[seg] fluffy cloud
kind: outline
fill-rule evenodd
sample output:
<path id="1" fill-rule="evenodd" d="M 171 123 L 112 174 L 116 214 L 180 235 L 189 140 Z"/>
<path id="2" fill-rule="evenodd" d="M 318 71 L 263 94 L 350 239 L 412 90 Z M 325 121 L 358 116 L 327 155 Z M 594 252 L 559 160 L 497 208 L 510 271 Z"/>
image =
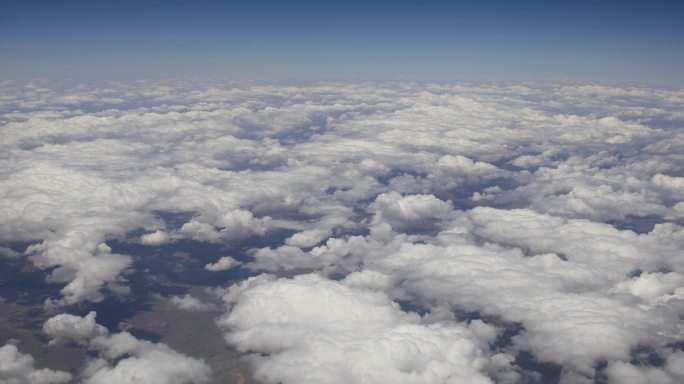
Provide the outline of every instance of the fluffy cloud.
<path id="1" fill-rule="evenodd" d="M 129 256 L 111 253 L 111 248 L 104 243 L 97 244 L 97 239 L 93 239 L 89 231 L 74 230 L 66 233 L 64 237 L 58 240 L 46 240 L 39 244 L 29 246 L 25 252 L 33 264 L 40 268 L 56 267 L 47 278 L 48 283 L 68 283 L 61 291 L 64 298 L 56 304 L 71 304 L 85 300 L 96 302 L 104 299 L 101 290 L 103 286 L 116 293 L 124 295 L 130 291 L 123 284 L 123 278 L 119 275 L 133 262 Z"/>
<path id="2" fill-rule="evenodd" d="M 92 311 L 83 317 L 66 314 L 59 314 L 52 317 L 45 322 L 43 326 L 43 332 L 52 338 L 52 342 L 64 339 L 80 342 L 86 341 L 98 336 L 102 336 L 108 334 L 108 330 L 104 327 L 96 323 L 96 312 Z"/>
<path id="3" fill-rule="evenodd" d="M 645 366 L 636 366 L 632 364 L 623 362 L 612 362 L 606 369 L 606 374 L 608 378 L 608 382 L 612 384 L 614 383 L 637 384 L 643 383 L 666 384 L 672 384 L 681 382 L 684 378 L 684 373 L 681 369 L 684 355 L 682 352 L 677 352 L 668 357 L 664 367 L 660 368 Z"/>
<path id="4" fill-rule="evenodd" d="M 235 267 L 241 264 L 239 261 L 229 256 L 225 256 L 220 258 L 217 262 L 213 263 L 205 264 L 204 269 L 211 271 L 221 271 L 230 269 Z"/>
<path id="5" fill-rule="evenodd" d="M 188 294 L 182 296 L 174 296 L 169 299 L 170 303 L 178 308 L 182 310 L 191 311 L 208 311 L 214 309 L 214 306 L 203 302 L 197 298 Z"/>
<path id="6" fill-rule="evenodd" d="M 285 279 L 274 280 L 263 275 L 231 288 L 225 298 L 233 306 L 229 314 L 219 319 L 219 325 L 227 331 L 226 339 L 241 351 L 251 353 L 250 360 L 256 365 L 255 377 L 265 383 L 311 383 L 315 382 L 344 383 L 348 382 L 367 383 L 393 382 L 400 383 L 448 383 L 452 382 L 491 383 L 480 371 L 486 363 L 473 333 L 461 325 L 422 324 L 417 315 L 402 311 L 383 294 L 354 289 L 315 275 L 301 275 L 291 280 Z"/>
<path id="7" fill-rule="evenodd" d="M 110 383 L 137 383 L 142 382 L 164 384 L 203 383 L 209 382 L 211 370 L 203 361 L 185 356 L 175 351 L 163 344 L 156 344 L 146 341 L 139 340 L 127 332 L 122 332 L 106 337 L 95 338 L 91 342 L 91 348 L 95 349 L 102 357 L 89 362 L 83 370 L 84 382 L 89 384 Z"/>
<path id="8" fill-rule="evenodd" d="M 45 368 L 39 369 L 34 366 L 35 362 L 32 356 L 27 354 L 22 354 L 15 345 L 10 344 L 6 344 L 0 348 L 0 382 L 8 384 L 52 384 L 65 383 L 71 381 L 72 375 L 66 372 L 52 370 Z"/>
<path id="9" fill-rule="evenodd" d="M 210 380 L 211 370 L 202 360 L 183 355 L 163 344 L 140 340 L 127 332 L 111 334 L 103 327 L 95 322 L 96 312 L 91 312 L 85 317 L 63 314 L 57 315 L 47 320 L 44 326 L 44 332 L 54 340 L 71 340 L 87 344 L 88 348 L 96 353 L 97 357 L 88 362 L 81 373 L 82 381 L 89 384 L 110 383 L 136 383 L 143 382 L 163 384 L 186 383 L 205 383 Z"/>
<path id="10" fill-rule="evenodd" d="M 590 371 L 594 361 L 601 358 L 629 359 L 631 349 L 642 343 L 652 345 L 664 345 L 677 335 L 676 312 L 664 310 L 657 316 L 644 310 L 633 308 L 631 304 L 590 291 L 584 292 L 580 289 L 582 282 L 593 284 L 591 272 L 579 267 L 563 268 L 561 259 L 551 255 L 526 259 L 523 253 L 494 248 L 484 249 L 470 245 L 454 245 L 438 247 L 429 245 L 407 245 L 387 259 L 380 262 L 381 266 L 402 278 L 401 289 L 417 301 L 434 305 L 449 305 L 469 311 L 476 311 L 523 324 L 526 331 L 513 339 L 518 348 L 533 351 L 540 360 L 558 363 L 580 371 Z"/>
<path id="11" fill-rule="evenodd" d="M 170 239 L 168 234 L 164 231 L 159 230 L 154 232 L 140 236 L 140 243 L 144 245 L 148 245 L 153 246 L 161 245 L 167 243 Z"/>
<path id="12" fill-rule="evenodd" d="M 213 213 L 206 213 L 201 216 L 202 219 L 208 219 L 210 222 L 199 221 L 194 219 L 184 224 L 174 235 L 181 238 L 190 238 L 195 240 L 216 243 L 222 241 L 239 239 L 254 235 L 264 235 L 268 227 L 269 217 L 256 219 L 251 212 L 243 210 L 232 210 L 218 216 Z"/>
<path id="13" fill-rule="evenodd" d="M 262 265 L 277 264 L 319 265 L 322 271 L 339 273 L 340 269 L 352 272 L 343 281 L 351 286 L 386 292 L 399 299 L 419 303 L 431 312 L 446 306 L 455 310 L 479 313 L 523 325 L 523 332 L 513 338 L 513 349 L 531 351 L 538 360 L 555 363 L 564 367 L 564 380 L 595 380 L 595 361 L 608 360 L 629 362 L 634 349 L 641 345 L 649 345 L 660 353 L 667 354 L 667 345 L 679 341 L 680 328 L 678 319 L 682 312 L 681 242 L 662 226 L 646 236 L 616 229 L 610 225 L 582 220 L 567 220 L 526 210 L 504 210 L 488 208 L 477 208 L 463 213 L 450 212 L 451 221 L 443 224 L 444 230 L 435 236 L 413 236 L 389 232 L 345 239 L 330 239 L 325 246 L 315 248 L 309 252 L 289 253 L 280 248 L 270 251 L 261 250 L 254 255 Z M 663 269 L 675 269 L 669 273 L 657 272 Z"/>
<path id="14" fill-rule="evenodd" d="M 452 211 L 452 207 L 451 202 L 444 202 L 431 195 L 416 195 L 402 196 L 396 192 L 389 192 L 378 196 L 373 204 L 370 205 L 370 209 L 375 213 L 374 220 L 375 224 L 386 223 L 390 224 L 394 228 L 399 230 L 410 229 L 423 229 L 427 228 L 440 219 L 447 218 Z"/>
<path id="15" fill-rule="evenodd" d="M 515 245 L 535 253 L 553 252 L 602 274 L 603 282 L 609 284 L 617 279 L 623 279 L 632 271 L 637 269 L 655 271 L 661 269 L 675 268 L 682 274 L 682 257 L 679 251 L 681 243 L 673 237 L 665 238 L 659 235 L 659 229 L 665 230 L 665 225 L 659 226 L 650 234 L 639 235 L 631 231 L 619 230 L 608 224 L 592 222 L 587 220 L 568 220 L 527 210 L 502 210 L 480 207 L 469 211 L 467 215 L 473 226 L 471 231 L 475 234 L 499 243 Z"/>

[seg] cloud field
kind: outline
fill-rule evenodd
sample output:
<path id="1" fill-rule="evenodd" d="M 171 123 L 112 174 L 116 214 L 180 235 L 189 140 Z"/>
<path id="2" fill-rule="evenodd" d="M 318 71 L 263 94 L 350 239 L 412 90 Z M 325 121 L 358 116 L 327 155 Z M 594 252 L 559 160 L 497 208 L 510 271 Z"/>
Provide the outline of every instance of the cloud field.
<path id="1" fill-rule="evenodd" d="M 215 296 L 214 304 L 188 294 L 169 298 L 171 304 L 185 311 L 213 311 L 227 346 L 238 351 L 252 368 L 253 379 L 261 383 L 684 383 L 684 90 L 591 85 L 367 83 L 317 83 L 300 85 L 172 80 L 92 83 L 0 82 L 0 263 L 27 266 L 60 292 L 39 297 L 43 313 L 54 314 L 38 332 L 52 344 L 70 342 L 91 352 L 81 370 L 69 373 L 37 366 L 19 343 L 0 346 L 0 381 L 11 383 L 212 382 L 212 369 L 199 357 L 99 325 L 91 306 L 108 299 L 135 301 L 135 279 L 145 255 L 121 251 L 115 244 L 131 244 L 148 249 L 167 249 L 190 242 L 226 247 L 223 256 L 183 266 L 190 272 L 226 279 L 203 286 Z M 230 246 L 253 243 L 243 252 Z"/>

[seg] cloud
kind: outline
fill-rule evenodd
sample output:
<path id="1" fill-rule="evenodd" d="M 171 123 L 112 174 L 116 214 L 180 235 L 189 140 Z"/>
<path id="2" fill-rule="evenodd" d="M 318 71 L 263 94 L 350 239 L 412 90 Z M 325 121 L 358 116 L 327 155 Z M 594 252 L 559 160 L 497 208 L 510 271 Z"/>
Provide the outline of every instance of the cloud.
<path id="1" fill-rule="evenodd" d="M 241 351 L 250 353 L 250 359 L 255 365 L 255 379 L 267 383 L 358 382 L 437 383 L 450 382 L 491 383 L 479 370 L 486 364 L 486 359 L 480 350 L 474 334 L 464 326 L 434 323 L 423 325 L 416 314 L 403 312 L 383 294 L 351 288 L 315 275 L 301 275 L 291 279 L 272 279 L 263 275 L 231 288 L 224 298 L 233 305 L 232 310 L 218 321 L 220 327 L 226 330 L 226 339 Z"/>
<path id="2" fill-rule="evenodd" d="M 208 220 L 211 222 L 205 222 L 194 219 L 184 224 L 174 235 L 174 237 L 187 238 L 214 243 L 227 240 L 233 240 L 245 238 L 254 235 L 264 235 L 268 228 L 268 223 L 271 217 L 255 218 L 251 212 L 243 210 L 231 210 L 220 215 L 216 215 L 215 212 L 202 214 L 199 218 Z"/>
<path id="3" fill-rule="evenodd" d="M 228 270 L 237 266 L 241 264 L 239 261 L 229 256 L 225 256 L 220 258 L 217 262 L 213 263 L 206 264 L 204 267 L 205 270 L 212 271 L 221 271 Z"/>
<path id="4" fill-rule="evenodd" d="M 638 269 L 654 271 L 663 268 L 677 268 L 680 272 L 681 258 L 678 254 L 679 243 L 671 237 L 666 239 L 658 235 L 658 229 L 665 229 L 665 226 L 656 226 L 656 230 L 649 234 L 639 235 L 631 231 L 619 230 L 608 224 L 594 222 L 580 219 L 568 220 L 524 209 L 502 210 L 480 207 L 468 212 L 467 216 L 474 225 L 472 233 L 500 243 L 516 245 L 536 253 L 553 252 L 602 273 L 603 281 L 607 283 L 624 278 L 633 270 Z"/>
<path id="5" fill-rule="evenodd" d="M 211 370 L 203 361 L 185 356 L 175 351 L 163 344 L 156 344 L 146 341 L 140 341 L 126 331 L 109 336 L 96 338 L 91 341 L 91 348 L 95 349 L 102 357 L 91 361 L 86 365 L 83 372 L 84 382 L 89 384 L 108 383 L 137 383 L 143 381 L 147 383 L 172 384 L 191 383 L 204 383 L 209 382 Z"/>
<path id="6" fill-rule="evenodd" d="M 643 383 L 668 384 L 674 384 L 680 382 L 684 378 L 680 366 L 674 365 L 682 362 L 682 353 L 678 352 L 670 356 L 667 360 L 664 369 L 652 367 L 640 367 L 629 363 L 621 362 L 614 362 L 608 365 L 606 372 L 608 378 L 608 382 L 612 384 L 615 383 L 636 384 Z"/>
<path id="7" fill-rule="evenodd" d="M 210 304 L 204 303 L 197 298 L 188 294 L 182 296 L 174 296 L 169 299 L 170 303 L 178 308 L 182 310 L 189 311 L 209 311 L 214 309 L 215 307 Z"/>
<path id="8" fill-rule="evenodd" d="M 0 256 L 7 258 L 17 258 L 21 256 L 22 255 L 18 252 L 10 248 L 6 247 L 0 247 Z"/>
<path id="9" fill-rule="evenodd" d="M 622 281 L 615 286 L 615 292 L 628 293 L 640 299 L 644 302 L 653 305 L 659 302 L 666 301 L 670 298 L 672 294 L 677 294 L 681 291 L 684 291 L 684 276 L 678 273 L 673 272 L 667 273 L 654 272 L 650 273 L 643 273 L 638 276 L 631 279 Z"/>
<path id="10" fill-rule="evenodd" d="M 46 279 L 49 283 L 68 283 L 61 291 L 63 299 L 56 302 L 56 304 L 71 304 L 86 300 L 94 302 L 101 301 L 104 296 L 101 290 L 106 287 L 113 292 L 122 295 L 129 294 L 129 289 L 123 285 L 122 272 L 131 265 L 132 261 L 129 256 L 111 253 L 111 248 L 104 243 L 97 243 L 99 239 L 95 239 L 86 231 L 74 230 L 67 233 L 60 240 L 46 240 L 39 244 L 29 246 L 25 252 L 33 264 L 40 268 L 56 267 Z"/>
<path id="11" fill-rule="evenodd" d="M 518 349 L 531 350 L 542 361 L 554 362 L 582 372 L 590 370 L 596 359 L 629 359 L 631 348 L 641 344 L 666 344 L 677 332 L 675 312 L 662 308 L 657 315 L 646 310 L 634 308 L 629 301 L 622 302 L 617 298 L 605 296 L 599 293 L 579 289 L 583 283 L 589 286 L 596 283 L 590 271 L 571 265 L 564 268 L 563 261 L 552 255 L 542 255 L 527 259 L 521 252 L 492 247 L 483 249 L 472 245 L 437 245 L 406 245 L 398 252 L 378 262 L 380 270 L 395 276 L 401 283 L 401 290 L 416 302 L 449 305 L 468 311 L 475 311 L 502 318 L 508 321 L 522 323 L 525 331 L 513 340 Z"/>
<path id="12" fill-rule="evenodd" d="M 678 242 L 668 235 L 661 235 L 662 226 L 649 235 L 638 235 L 630 231 L 620 231 L 610 225 L 580 220 L 567 220 L 526 210 L 500 210 L 488 208 L 477 208 L 460 214 L 452 214 L 452 221 L 443 224 L 444 230 L 433 237 L 386 233 L 382 236 L 351 237 L 346 240 L 331 239 L 323 246 L 298 256 L 302 260 L 326 260 L 324 271 L 352 270 L 343 281 L 352 286 L 386 292 L 396 298 L 417 303 L 431 312 L 446 306 L 479 313 L 522 325 L 524 330 L 512 339 L 514 350 L 530 350 L 539 360 L 556 363 L 563 367 L 565 380 L 593 380 L 595 362 L 602 360 L 630 361 L 632 351 L 640 345 L 650 345 L 663 354 L 667 353 L 665 346 L 678 340 L 679 328 L 677 319 L 681 313 L 682 277 Z M 272 258 L 272 262 L 290 263 L 294 260 L 282 253 Z M 676 270 L 668 273 L 655 272 L 663 268 Z M 638 276 L 631 275 L 642 270 Z"/>
<path id="13" fill-rule="evenodd" d="M 87 344 L 88 349 L 94 352 L 96 356 L 88 361 L 80 374 L 83 382 L 88 384 L 111 383 L 136 383 L 140 382 L 165 384 L 184 383 L 208 383 L 211 376 L 211 369 L 201 360 L 183 355 L 163 344 L 140 340 L 127 332 L 111 334 L 103 327 L 95 322 L 96 312 L 91 312 L 85 317 L 63 314 L 57 315 L 47 320 L 44 325 L 44 332 L 53 340 L 70 340 Z"/>
<path id="14" fill-rule="evenodd" d="M 178 232 L 181 236 L 195 240 L 212 243 L 217 243 L 221 241 L 221 235 L 219 231 L 217 231 L 213 225 L 192 220 L 182 226 Z"/>
<path id="15" fill-rule="evenodd" d="M 437 168 L 438 170 L 436 174 L 440 179 L 446 176 L 453 178 L 457 176 L 470 182 L 480 182 L 488 179 L 492 179 L 498 177 L 504 176 L 508 174 L 495 166 L 486 162 L 476 161 L 461 155 L 451 156 L 453 155 L 446 155 L 439 158 L 437 162 Z"/>
<path id="16" fill-rule="evenodd" d="M 108 330 L 104 327 L 96 323 L 96 312 L 92 311 L 83 317 L 67 314 L 58 314 L 48 319 L 43 326 L 43 332 L 47 335 L 51 337 L 53 342 L 63 339 L 79 342 L 87 341 L 95 337 L 109 334 Z"/>
<path id="17" fill-rule="evenodd" d="M 72 231 L 80 231 L 94 244 L 143 228 L 148 232 L 139 240 L 150 245 L 165 241 L 156 211 L 193 212 L 193 218 L 168 234 L 169 240 L 186 238 L 217 243 L 266 234 L 270 229 L 299 227 L 286 242 L 304 248 L 318 245 L 338 231 L 357 227 L 353 213 L 358 203 L 385 193 L 433 195 L 446 202 L 453 191 L 511 177 L 526 185 L 512 192 L 506 190 L 487 201 L 515 204 L 531 199 L 535 209 L 561 215 L 604 220 L 632 214 L 665 216 L 676 202 L 667 201 L 667 191 L 658 185 L 644 186 L 633 182 L 658 175 L 676 174 L 677 155 L 658 143 L 676 143 L 675 133 L 649 128 L 641 121 L 622 116 L 626 106 L 634 107 L 646 97 L 661 109 L 640 112 L 673 119 L 681 98 L 677 92 L 656 89 L 588 88 L 563 86 L 551 91 L 539 87 L 383 84 L 321 84 L 305 87 L 216 85 L 207 83 L 162 82 L 112 83 L 106 86 L 84 85 L 62 88 L 45 83 L 8 85 L 7 105 L 22 112 L 6 114 L 4 149 L 15 154 L 4 167 L 11 171 L 0 187 L 3 218 L 1 239 L 45 242 L 44 251 L 71 241 Z M 62 303 L 99 300 L 110 282 L 117 281 L 125 268 L 114 270 L 98 282 L 75 281 Z M 579 151 L 586 142 L 599 143 L 596 153 L 630 153 L 631 161 L 607 169 Z M 530 159 L 536 156 L 550 159 L 533 164 L 552 167 L 532 175 L 502 170 L 493 164 L 500 160 Z M 310 216 L 318 207 L 335 207 L 336 214 L 314 213 L 318 221 L 294 223 L 268 219 L 290 213 Z M 653 161 L 619 149 L 642 146 Z M 573 113 L 561 110 L 579 103 L 596 114 Z M 37 263 L 44 268 L 59 267 L 64 258 L 57 257 Z M 567 166 L 579 163 L 587 166 L 576 172 Z"/>
<path id="18" fill-rule="evenodd" d="M 659 173 L 653 176 L 652 181 L 655 185 L 666 189 L 672 192 L 677 193 L 678 196 L 684 196 L 684 177 L 676 177 L 665 175 Z"/>
<path id="19" fill-rule="evenodd" d="M 32 356 L 28 354 L 22 354 L 14 344 L 6 344 L 0 348 L 0 382 L 10 384 L 56 384 L 69 382 L 72 378 L 71 374 L 65 372 L 52 370 L 45 368 L 39 369 L 34 366 L 35 362 Z"/>
<path id="20" fill-rule="evenodd" d="M 414 195 L 402 196 L 396 192 L 389 192 L 378 196 L 373 204 L 369 206 L 370 210 L 374 212 L 374 223 L 388 223 L 394 228 L 399 230 L 406 229 L 427 228 L 435 222 L 440 219 L 448 218 L 453 209 L 451 202 L 444 202 L 431 195 Z"/>
<path id="21" fill-rule="evenodd" d="M 168 243 L 170 239 L 167 233 L 163 231 L 159 230 L 157 231 L 140 236 L 140 243 L 144 245 L 156 246 Z"/>
<path id="22" fill-rule="evenodd" d="M 515 347 L 532 351 L 540 360 L 553 362 L 592 378 L 595 361 L 605 359 L 629 361 L 631 351 L 639 345 L 652 345 L 657 349 L 678 339 L 679 326 L 676 320 L 681 312 L 679 298 L 682 282 L 677 243 L 663 239 L 656 234 L 638 235 L 630 231 L 619 231 L 609 225 L 577 220 L 568 221 L 524 210 L 497 210 L 489 208 L 475 208 L 454 221 L 451 227 L 426 244 L 413 244 L 406 242 L 398 249 L 372 259 L 365 258 L 367 265 L 396 282 L 385 290 L 405 299 L 409 298 L 428 307 L 447 304 L 453 307 L 500 317 L 508 321 L 522 323 L 525 331 L 513 339 Z M 661 268 L 674 268 L 677 272 L 665 273 L 645 272 L 637 278 L 628 277 L 635 270 L 655 271 Z M 378 246 L 368 239 L 366 249 L 374 249 Z M 618 295 L 617 291 L 630 292 L 631 296 Z M 370 254 L 362 248 L 355 252 Z"/>

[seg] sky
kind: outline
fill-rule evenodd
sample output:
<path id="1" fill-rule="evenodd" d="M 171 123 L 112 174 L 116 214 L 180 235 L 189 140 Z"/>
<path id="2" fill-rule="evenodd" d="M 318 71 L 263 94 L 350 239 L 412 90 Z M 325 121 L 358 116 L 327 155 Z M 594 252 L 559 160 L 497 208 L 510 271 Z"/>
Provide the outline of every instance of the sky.
<path id="1" fill-rule="evenodd" d="M 676 1 L 402 1 L 263 1 L 240 2 L 200 0 L 140 1 L 36 1 L 0 0 L 0 79 L 49 78 L 118 79 L 170 77 L 305 77 L 318 78 L 411 79 L 592 80 L 678 85 L 684 84 L 684 22 L 684 3 Z"/>
<path id="2" fill-rule="evenodd" d="M 0 383 L 311 384 L 315 383 L 478 384 L 684 384 L 684 111 L 684 2 L 648 1 L 205 1 L 33 1 L 0 0 Z"/>

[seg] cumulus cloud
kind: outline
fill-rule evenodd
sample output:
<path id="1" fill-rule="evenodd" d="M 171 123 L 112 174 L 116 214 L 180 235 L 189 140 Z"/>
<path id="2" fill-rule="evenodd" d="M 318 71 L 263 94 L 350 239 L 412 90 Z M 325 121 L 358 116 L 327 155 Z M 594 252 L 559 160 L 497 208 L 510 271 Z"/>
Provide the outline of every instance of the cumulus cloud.
<path id="1" fill-rule="evenodd" d="M 108 330 L 104 327 L 96 323 L 96 312 L 92 311 L 83 317 L 67 314 L 59 314 L 52 317 L 45 322 L 43 326 L 43 332 L 52 338 L 52 342 L 64 339 L 79 342 L 83 342 L 91 339 L 95 337 L 108 334 Z"/>
<path id="2" fill-rule="evenodd" d="M 470 182 L 479 182 L 508 174 L 495 166 L 486 162 L 476 161 L 461 155 L 446 155 L 439 158 L 437 162 L 437 167 L 436 176 L 440 179 L 435 181 L 440 182 L 445 179 L 452 178 L 457 176 Z"/>
<path id="3" fill-rule="evenodd" d="M 606 369 L 606 374 L 608 378 L 608 382 L 612 384 L 615 383 L 636 384 L 641 383 L 670 384 L 679 383 L 684 377 L 682 374 L 680 366 L 675 367 L 672 363 L 682 363 L 681 358 L 682 353 L 680 352 L 667 359 L 664 369 L 646 366 L 636 366 L 632 364 L 624 362 L 612 362 Z"/>
<path id="4" fill-rule="evenodd" d="M 205 270 L 214 271 L 221 271 L 228 270 L 237 266 L 242 263 L 230 256 L 225 256 L 220 258 L 217 262 L 213 263 L 206 264 L 204 267 Z"/>
<path id="5" fill-rule="evenodd" d="M 183 296 L 174 296 L 169 299 L 170 303 L 178 308 L 182 310 L 191 311 L 207 311 L 211 310 L 215 308 L 213 305 L 203 302 L 199 299 L 193 296 L 187 294 Z"/>
<path id="6" fill-rule="evenodd" d="M 56 267 L 45 280 L 51 283 L 68 283 L 61 290 L 64 299 L 57 300 L 56 304 L 71 304 L 83 301 L 101 301 L 104 296 L 101 289 L 106 288 L 115 293 L 123 295 L 128 294 L 129 290 L 123 283 L 122 272 L 132 264 L 130 256 L 111 253 L 111 248 L 104 243 L 97 244 L 97 239 L 92 239 L 90 234 L 86 231 L 70 231 L 62 238 L 58 240 L 46 240 L 39 244 L 29 246 L 25 252 L 33 264 L 40 268 Z"/>
<path id="7" fill-rule="evenodd" d="M 211 369 L 204 361 L 183 355 L 163 344 L 140 340 L 127 332 L 111 334 L 103 327 L 95 322 L 96 312 L 90 312 L 86 317 L 64 314 L 57 315 L 47 320 L 43 328 L 45 333 L 54 340 L 68 340 L 85 343 L 89 349 L 96 353 L 96 357 L 87 362 L 80 375 L 84 383 L 135 383 L 144 382 L 164 384 L 183 383 L 208 383 L 211 376 Z"/>
<path id="8" fill-rule="evenodd" d="M 255 377 L 265 383 L 311 383 L 315 382 L 344 383 L 348 382 L 369 383 L 390 381 L 400 383 L 439 383 L 452 382 L 491 383 L 479 370 L 487 363 L 473 333 L 463 326 L 434 323 L 424 326 L 416 314 L 403 312 L 383 294 L 351 288 L 315 275 L 300 275 L 291 280 L 285 279 L 275 280 L 261 276 L 231 288 L 225 298 L 233 306 L 230 312 L 219 320 L 219 325 L 226 330 L 226 339 L 241 351 L 251 353 L 250 360 L 256 365 Z"/>
<path id="9" fill-rule="evenodd" d="M 402 196 L 396 192 L 390 192 L 379 195 L 376 199 L 374 203 L 369 206 L 371 210 L 375 213 L 374 222 L 378 224 L 383 222 L 389 224 L 394 228 L 399 230 L 408 229 L 427 228 L 439 219 L 448 218 L 453 209 L 451 202 L 444 202 L 431 195 L 414 195 Z"/>
<path id="10" fill-rule="evenodd" d="M 654 175 L 652 179 L 653 184 L 657 186 L 665 189 L 679 197 L 684 197 L 684 177 L 676 177 L 665 175 L 659 173 Z"/>
<path id="11" fill-rule="evenodd" d="M 631 231 L 620 231 L 610 225 L 582 220 L 568 220 L 526 210 L 500 210 L 488 208 L 477 208 L 467 212 L 451 214 L 451 220 L 435 238 L 392 233 L 329 240 L 326 245 L 307 252 L 286 253 L 283 249 L 256 252 L 255 256 L 263 265 L 274 264 L 319 265 L 322 271 L 352 270 L 342 282 L 350 286 L 386 292 L 399 299 L 420 303 L 432 312 L 445 306 L 484 314 L 522 325 L 524 331 L 513 338 L 513 349 L 530 351 L 541 361 L 552 362 L 564 367 L 564 381 L 593 381 L 595 361 L 606 360 L 629 362 L 634 349 L 641 345 L 648 345 L 667 355 L 667 345 L 678 341 L 681 330 L 678 319 L 682 312 L 681 242 L 674 236 L 661 234 L 665 227 L 646 235 L 638 235 Z M 663 269 L 675 269 L 669 273 L 657 272 Z M 510 377 L 517 377 L 518 373 L 512 369 Z"/>
<path id="12" fill-rule="evenodd" d="M 35 367 L 35 362 L 32 356 L 28 354 L 22 354 L 14 344 L 6 344 L 0 348 L 0 382 L 10 384 L 56 384 L 69 382 L 72 378 L 71 374 L 65 372 L 52 370 L 45 368 L 39 369 Z"/>
<path id="13" fill-rule="evenodd" d="M 472 245 L 458 245 L 439 246 L 418 244 L 404 246 L 400 251 L 379 262 L 382 269 L 387 269 L 402 279 L 401 288 L 408 295 L 418 297 L 417 302 L 451 305 L 469 311 L 476 311 L 524 324 L 525 332 L 515 337 L 514 342 L 518 348 L 533 351 L 540 360 L 558 363 L 579 371 L 590 371 L 594 361 L 602 358 L 629 359 L 631 349 L 641 343 L 659 345 L 671 342 L 677 333 L 676 312 L 665 310 L 657 317 L 647 311 L 633 308 L 631 303 L 592 292 L 581 292 L 581 283 L 593 284 L 591 272 L 573 264 L 564 269 L 564 262 L 552 254 L 527 258 L 519 251 L 507 251 L 493 247 L 483 249 Z M 595 340 L 603 340 L 598 345 Z"/>
<path id="14" fill-rule="evenodd" d="M 148 245 L 153 246 L 161 245 L 169 242 L 170 238 L 168 234 L 164 231 L 159 230 L 157 231 L 140 236 L 140 243 L 144 245 Z"/>
<path id="15" fill-rule="evenodd" d="M 206 222 L 194 219 L 184 224 L 173 236 L 183 238 L 190 238 L 194 240 L 216 243 L 222 241 L 239 239 L 254 235 L 264 235 L 268 227 L 268 222 L 271 217 L 255 218 L 251 212 L 243 210 L 231 210 L 217 217 L 214 213 L 203 215 L 200 219 L 207 219 L 211 222 Z"/>
<path id="16" fill-rule="evenodd" d="M 122 332 L 106 337 L 95 338 L 91 342 L 91 348 L 95 349 L 102 357 L 91 361 L 85 366 L 83 373 L 85 383 L 93 384 L 104 383 L 137 383 L 141 382 L 163 384 L 204 383 L 209 382 L 211 370 L 203 361 L 183 355 L 162 344 L 156 344 L 146 341 L 139 340 L 127 332 Z"/>

